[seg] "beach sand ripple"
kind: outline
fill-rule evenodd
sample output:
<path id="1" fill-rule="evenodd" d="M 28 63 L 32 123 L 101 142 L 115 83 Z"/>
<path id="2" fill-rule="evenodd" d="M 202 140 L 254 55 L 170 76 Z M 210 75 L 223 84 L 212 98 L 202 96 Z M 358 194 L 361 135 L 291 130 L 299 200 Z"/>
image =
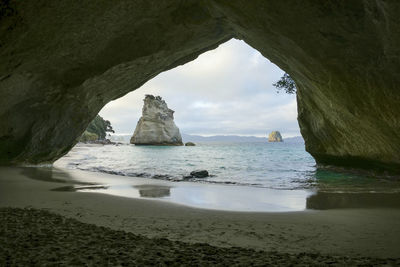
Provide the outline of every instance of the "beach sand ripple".
<path id="1" fill-rule="evenodd" d="M 208 266 L 212 265 L 221 266 L 256 266 L 271 265 L 286 266 L 290 265 L 347 266 L 373 266 L 380 265 L 396 266 L 400 265 L 400 259 L 380 259 L 361 257 L 350 257 L 326 255 L 315 253 L 305 253 L 295 254 L 260 251 L 236 247 L 225 248 L 212 246 L 207 244 L 192 244 L 160 238 L 149 238 L 131 233 L 85 223 L 46 211 L 37 209 L 0 208 L 0 266 L 146 266 L 150 265 L 163 266 Z"/>

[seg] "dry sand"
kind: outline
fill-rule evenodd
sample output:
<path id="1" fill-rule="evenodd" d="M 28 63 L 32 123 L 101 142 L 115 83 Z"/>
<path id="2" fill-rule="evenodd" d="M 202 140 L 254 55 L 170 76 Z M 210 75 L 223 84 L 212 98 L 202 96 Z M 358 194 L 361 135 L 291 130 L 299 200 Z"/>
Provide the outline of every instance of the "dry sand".
<path id="1" fill-rule="evenodd" d="M 400 258 L 400 209 L 352 209 L 279 213 L 261 213 L 217 211 L 191 208 L 160 201 L 117 197 L 104 194 L 73 192 L 59 192 L 50 190 L 70 184 L 75 175 L 90 175 L 84 172 L 74 172 L 67 181 L 43 177 L 49 181 L 37 180 L 24 168 L 0 168 L 0 207 L 27 208 L 32 210 L 1 209 L 1 238 L 5 245 L 0 247 L 3 263 L 6 254 L 10 263 L 17 259 L 24 249 L 28 259 L 39 259 L 41 254 L 44 261 L 49 261 L 42 254 L 49 250 L 49 242 L 38 243 L 36 248 L 31 250 L 26 238 L 30 235 L 43 240 L 51 240 L 57 237 L 54 248 L 62 255 L 69 255 L 80 246 L 93 246 L 88 253 L 98 260 L 114 265 L 119 262 L 111 260 L 107 262 L 107 255 L 117 256 L 125 245 L 128 251 L 134 249 L 120 240 L 121 231 L 127 232 L 128 240 L 134 240 L 140 251 L 146 250 L 163 251 L 153 263 L 166 264 L 162 259 L 176 260 L 175 254 L 183 257 L 181 263 L 206 265 L 220 262 L 225 265 L 251 263 L 258 264 L 262 262 L 283 265 L 296 263 L 349 265 L 364 264 L 382 264 L 386 262 L 396 266 L 396 261 L 388 258 Z M 126 261 L 132 264 L 146 264 L 138 261 L 141 252 L 132 252 Z M 104 255 L 98 255 L 104 248 L 103 237 L 110 245 Z M 215 257 L 208 260 L 195 262 L 194 259 L 206 259 L 211 252 L 215 250 Z M 72 239 L 59 238 L 59 233 L 71 235 Z M 77 243 L 71 242 L 80 235 L 87 236 Z M 65 220 L 55 214 L 77 220 Z M 109 251 L 114 245 L 120 248 Z M 186 255 L 198 253 L 197 257 Z M 378 261 L 372 258 L 380 258 L 386 260 Z M 43 212 L 36 209 L 52 212 Z"/>

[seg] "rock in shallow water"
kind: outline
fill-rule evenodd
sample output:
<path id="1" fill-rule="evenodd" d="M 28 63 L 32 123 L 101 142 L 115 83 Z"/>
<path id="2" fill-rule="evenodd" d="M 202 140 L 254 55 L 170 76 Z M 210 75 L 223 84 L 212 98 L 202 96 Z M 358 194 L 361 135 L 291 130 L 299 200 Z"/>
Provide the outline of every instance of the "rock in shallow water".
<path id="1" fill-rule="evenodd" d="M 189 142 L 185 143 L 185 146 L 196 146 L 196 144 L 192 142 Z"/>
<path id="2" fill-rule="evenodd" d="M 142 112 L 142 116 L 139 120 L 133 135 L 130 141 L 130 143 L 137 145 L 183 145 L 181 136 L 178 127 L 174 124 L 173 110 L 169 109 L 165 101 L 160 96 L 146 95 Z"/>
<path id="3" fill-rule="evenodd" d="M 207 170 L 194 170 L 196 171 L 192 171 L 190 174 L 191 177 L 198 178 L 205 178 L 209 176 L 209 174 Z"/>

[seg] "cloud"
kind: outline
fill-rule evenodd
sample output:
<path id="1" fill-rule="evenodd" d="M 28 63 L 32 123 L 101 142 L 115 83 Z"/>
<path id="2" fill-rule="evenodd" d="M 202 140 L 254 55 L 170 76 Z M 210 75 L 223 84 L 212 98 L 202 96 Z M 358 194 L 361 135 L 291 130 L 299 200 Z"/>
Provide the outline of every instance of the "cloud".
<path id="1" fill-rule="evenodd" d="M 300 135 L 297 120 L 296 96 L 283 93 L 276 93 L 276 89 L 271 85 L 283 75 L 283 71 L 255 50 L 242 41 L 231 40 L 212 51 L 207 52 L 201 55 L 195 60 L 184 65 L 160 74 L 135 91 L 106 105 L 100 113 L 103 117 L 110 120 L 115 130 L 119 133 L 133 133 L 136 124 L 141 115 L 144 95 L 149 94 L 160 95 L 165 99 L 169 107 L 175 111 L 175 120 L 182 133 L 191 134 L 201 134 L 205 135 L 222 134 L 249 135 L 265 136 L 269 132 L 273 130 L 280 130 L 284 137 Z"/>

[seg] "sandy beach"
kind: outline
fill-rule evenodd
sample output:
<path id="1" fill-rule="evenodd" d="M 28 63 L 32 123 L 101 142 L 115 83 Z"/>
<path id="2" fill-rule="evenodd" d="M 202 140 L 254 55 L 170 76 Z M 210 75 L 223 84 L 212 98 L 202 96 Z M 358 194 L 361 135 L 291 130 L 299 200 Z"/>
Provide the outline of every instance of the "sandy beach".
<path id="1" fill-rule="evenodd" d="M 17 264 L 28 234 L 37 235 L 39 230 L 42 235 L 58 236 L 54 246 L 60 250 L 60 260 L 68 254 L 64 242 L 71 242 L 75 239 L 62 239 L 56 232 L 71 229 L 66 235 L 91 236 L 86 239 L 94 242 L 86 244 L 82 241 L 79 246 L 92 246 L 89 255 L 96 255 L 104 245 L 97 246 L 95 240 L 105 238 L 111 246 L 125 246 L 119 238 L 112 238 L 128 232 L 127 239 L 136 239 L 136 244 L 146 244 L 144 248 L 174 247 L 166 254 L 175 255 L 179 250 L 186 255 L 193 253 L 191 257 L 182 258 L 182 264 L 206 265 L 219 262 L 219 258 L 210 258 L 208 262 L 203 256 L 212 251 L 226 260 L 220 263 L 224 265 L 243 264 L 247 260 L 235 261 L 234 255 L 254 260 L 253 264 L 328 264 L 333 265 L 382 264 L 399 265 L 400 249 L 400 209 L 343 209 L 320 211 L 282 212 L 242 212 L 222 211 L 192 208 L 162 201 L 119 197 L 97 193 L 58 191 L 52 189 L 78 184 L 75 180 L 91 180 L 97 176 L 112 175 L 62 170 L 63 175 L 47 177 L 33 168 L 20 168 L 2 167 L 0 171 L 0 198 L 2 237 L 6 249 L 1 250 L 3 264 L 8 262 Z M 42 245 L 44 249 L 48 243 L 36 244 L 35 250 L 28 250 L 32 259 L 39 265 L 48 259 L 42 255 L 48 248 L 41 250 Z M 126 261 L 132 264 L 169 264 L 163 261 L 146 262 L 132 261 L 136 254 L 130 254 Z M 208 248 L 199 249 L 200 243 L 207 244 Z M 110 260 L 108 263 L 120 264 L 122 262 Z M 118 258 L 118 250 L 110 253 Z M 193 259 L 200 258 L 206 260 L 197 262 Z M 162 259 L 169 259 L 165 256 L 158 255 Z M 15 236 L 22 242 L 15 242 Z M 199 257 L 194 257 L 197 252 Z M 54 238 L 48 237 L 50 241 Z"/>

